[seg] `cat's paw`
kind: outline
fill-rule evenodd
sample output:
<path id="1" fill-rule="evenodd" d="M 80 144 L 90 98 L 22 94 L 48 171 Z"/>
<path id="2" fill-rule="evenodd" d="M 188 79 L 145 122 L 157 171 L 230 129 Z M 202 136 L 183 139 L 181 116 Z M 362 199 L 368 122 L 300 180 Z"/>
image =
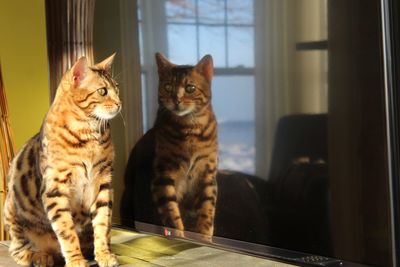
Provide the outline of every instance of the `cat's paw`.
<path id="1" fill-rule="evenodd" d="M 184 238 L 185 238 L 185 232 L 181 230 L 176 229 L 175 228 L 173 233 L 175 237 Z"/>
<path id="2" fill-rule="evenodd" d="M 70 261 L 64 266 L 67 267 L 89 267 L 89 262 L 84 259 L 77 259 L 75 260 Z"/>
<path id="3" fill-rule="evenodd" d="M 212 243 L 212 236 L 208 235 L 201 235 L 199 238 L 201 241 L 209 243 Z"/>
<path id="4" fill-rule="evenodd" d="M 34 252 L 31 257 L 31 261 L 34 267 L 50 267 L 54 266 L 54 260 L 52 256 L 48 254 L 39 252 Z"/>
<path id="5" fill-rule="evenodd" d="M 33 264 L 32 260 L 34 253 L 33 251 L 25 249 L 26 250 L 21 250 L 13 251 L 15 250 L 10 250 L 10 253 L 12 257 L 17 264 L 21 266 L 32 266 Z"/>
<path id="6" fill-rule="evenodd" d="M 25 250 L 25 251 L 20 252 L 17 256 L 13 257 L 17 264 L 20 265 L 25 266 L 46 267 L 50 267 L 54 266 L 54 260 L 52 256 L 48 254 L 40 252 L 34 252 L 29 250 Z"/>
<path id="7" fill-rule="evenodd" d="M 104 253 L 98 253 L 95 257 L 96 262 L 98 263 L 99 267 L 114 267 L 119 265 L 117 260 L 114 254 L 110 253 L 111 252 L 108 252 Z"/>

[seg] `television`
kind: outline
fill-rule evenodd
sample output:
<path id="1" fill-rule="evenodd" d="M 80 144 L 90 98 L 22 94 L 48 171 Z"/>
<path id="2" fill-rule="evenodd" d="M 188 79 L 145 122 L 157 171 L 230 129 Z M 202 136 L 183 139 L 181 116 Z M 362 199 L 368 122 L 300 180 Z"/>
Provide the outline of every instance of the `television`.
<path id="1" fill-rule="evenodd" d="M 397 266 L 399 262 L 399 121 L 399 2 L 394 0 L 164 0 L 112 1 L 98 0 L 95 7 L 94 30 L 94 52 L 100 58 L 117 49 L 116 70 L 123 101 L 125 126 L 120 123 L 112 124 L 114 141 L 117 151 L 114 180 L 114 224 L 129 229 L 173 237 L 177 231 L 162 224 L 151 194 L 155 140 L 152 130 L 158 107 L 158 74 L 154 54 L 159 51 L 174 64 L 195 65 L 205 54 L 211 54 L 214 64 L 214 76 L 212 82 L 212 103 L 218 124 L 219 160 L 217 179 L 218 188 L 212 245 L 232 249 L 302 265 L 333 266 Z M 202 243 L 201 234 L 187 231 L 184 236 L 188 240 Z"/>

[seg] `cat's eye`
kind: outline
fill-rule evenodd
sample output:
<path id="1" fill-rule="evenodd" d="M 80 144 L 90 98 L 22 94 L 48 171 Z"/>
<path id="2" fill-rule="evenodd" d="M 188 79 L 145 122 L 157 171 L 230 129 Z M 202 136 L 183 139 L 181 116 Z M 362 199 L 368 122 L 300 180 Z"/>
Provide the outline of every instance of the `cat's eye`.
<path id="1" fill-rule="evenodd" d="M 193 93 L 195 91 L 196 87 L 194 85 L 190 84 L 189 84 L 187 86 L 186 84 L 185 91 L 188 93 Z"/>
<path id="2" fill-rule="evenodd" d="M 172 91 L 172 85 L 170 84 L 165 84 L 164 87 L 164 89 L 168 92 Z"/>
<path id="3" fill-rule="evenodd" d="M 108 92 L 108 90 L 104 87 L 97 90 L 97 92 L 102 96 L 106 96 Z"/>

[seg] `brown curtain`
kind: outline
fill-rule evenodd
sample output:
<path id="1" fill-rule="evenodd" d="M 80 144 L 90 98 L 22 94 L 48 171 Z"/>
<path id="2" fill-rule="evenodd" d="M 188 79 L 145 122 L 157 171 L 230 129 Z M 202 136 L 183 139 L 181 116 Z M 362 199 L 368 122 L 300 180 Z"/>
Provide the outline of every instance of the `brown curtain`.
<path id="1" fill-rule="evenodd" d="M 92 48 L 93 30 L 93 21 L 95 0 L 46 0 L 46 15 L 47 41 L 49 62 L 50 84 L 50 101 L 54 99 L 55 93 L 62 76 L 73 64 L 80 56 L 86 56 L 89 62 L 93 64 L 93 52 Z"/>
<path id="2" fill-rule="evenodd" d="M 12 135 L 11 129 L 9 121 L 9 115 L 7 102 L 4 85 L 1 72 L 1 65 L 0 68 L 0 130 L 0 219 L 0 240 L 5 240 L 9 238 L 7 233 L 4 228 L 3 211 L 4 203 L 7 192 L 7 175 L 9 167 L 10 162 L 14 156 L 14 149 L 15 151 Z"/>

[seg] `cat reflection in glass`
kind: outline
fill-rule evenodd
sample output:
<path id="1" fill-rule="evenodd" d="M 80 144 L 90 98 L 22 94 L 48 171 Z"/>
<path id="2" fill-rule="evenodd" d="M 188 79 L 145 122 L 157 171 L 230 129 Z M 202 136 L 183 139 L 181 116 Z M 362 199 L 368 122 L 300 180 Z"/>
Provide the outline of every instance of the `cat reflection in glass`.
<path id="1" fill-rule="evenodd" d="M 217 187 L 216 178 L 218 158 L 217 124 L 211 103 L 211 83 L 213 75 L 213 61 L 210 55 L 204 56 L 195 66 L 177 65 L 170 62 L 161 53 L 155 53 L 159 77 L 158 100 L 159 105 L 156 120 L 154 126 L 156 145 L 153 165 L 154 177 L 151 184 L 152 195 L 158 212 L 164 225 L 178 230 L 176 235 L 184 237 L 183 230 L 200 233 L 206 241 L 211 241 L 214 225 L 215 208 L 217 197 Z"/>

